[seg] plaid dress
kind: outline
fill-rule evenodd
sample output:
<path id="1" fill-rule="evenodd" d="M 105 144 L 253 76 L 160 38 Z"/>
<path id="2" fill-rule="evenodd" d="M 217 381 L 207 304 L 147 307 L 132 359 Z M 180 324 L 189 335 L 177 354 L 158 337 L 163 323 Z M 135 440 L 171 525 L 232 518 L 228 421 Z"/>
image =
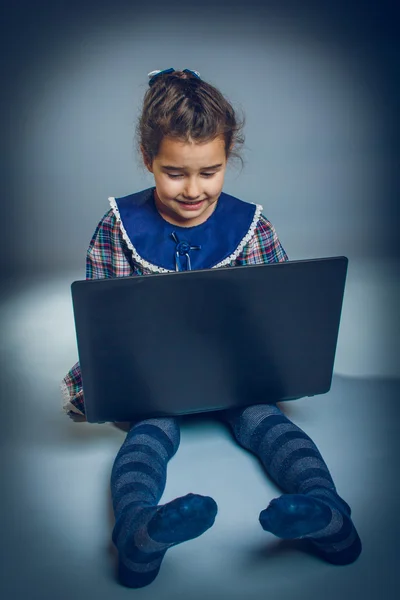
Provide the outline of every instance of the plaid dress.
<path id="1" fill-rule="evenodd" d="M 151 274 L 157 272 L 163 272 L 167 270 L 143 259 L 139 254 L 135 245 L 135 239 L 131 239 L 125 228 L 115 198 L 109 198 L 111 209 L 103 216 L 96 229 L 90 242 L 86 258 L 86 279 L 93 279 L 123 277 Z M 287 261 L 288 257 L 279 240 L 276 231 L 271 223 L 262 213 L 263 207 L 259 205 L 255 205 L 254 215 L 245 234 L 238 245 L 233 248 L 221 248 L 221 254 L 232 252 L 225 259 L 216 263 L 212 268 L 218 268 Z M 78 361 L 69 371 L 63 379 L 61 385 L 63 396 L 63 410 L 68 414 L 85 415 L 85 409 L 80 366 Z M 241 201 L 231 197 L 236 203 Z M 248 203 L 243 203 L 249 209 Z"/>

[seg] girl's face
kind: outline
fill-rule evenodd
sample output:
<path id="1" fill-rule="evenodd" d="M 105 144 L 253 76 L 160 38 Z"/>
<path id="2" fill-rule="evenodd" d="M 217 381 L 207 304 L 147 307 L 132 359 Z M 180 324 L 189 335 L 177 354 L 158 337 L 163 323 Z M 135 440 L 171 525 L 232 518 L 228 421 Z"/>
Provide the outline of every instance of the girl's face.
<path id="1" fill-rule="evenodd" d="M 142 148 L 143 157 L 148 170 L 154 175 L 156 188 L 155 193 L 155 201 L 157 209 L 163 218 L 174 225 L 189 227 L 201 224 L 209 218 L 215 209 L 217 201 L 222 191 L 226 167 L 225 144 L 222 136 L 209 142 L 203 143 L 185 143 L 165 136 L 160 146 L 159 152 L 152 165 L 147 162 Z"/>

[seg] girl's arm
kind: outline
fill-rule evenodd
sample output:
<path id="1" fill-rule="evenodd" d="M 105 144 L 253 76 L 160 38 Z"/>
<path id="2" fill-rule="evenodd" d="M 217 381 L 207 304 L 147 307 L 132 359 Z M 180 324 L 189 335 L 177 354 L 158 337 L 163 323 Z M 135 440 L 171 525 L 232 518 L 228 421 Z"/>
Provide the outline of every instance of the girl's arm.
<path id="1" fill-rule="evenodd" d="M 260 255 L 263 263 L 284 262 L 289 260 L 289 259 L 279 239 L 276 231 L 271 222 L 262 215 L 261 216 L 256 232 L 256 239 L 255 252 Z"/>
<path id="2" fill-rule="evenodd" d="M 288 261 L 289 259 L 279 239 L 275 229 L 271 222 L 265 217 L 261 215 L 254 234 L 249 242 L 235 261 L 235 266 L 240 266 L 253 264 L 283 262 Z"/>

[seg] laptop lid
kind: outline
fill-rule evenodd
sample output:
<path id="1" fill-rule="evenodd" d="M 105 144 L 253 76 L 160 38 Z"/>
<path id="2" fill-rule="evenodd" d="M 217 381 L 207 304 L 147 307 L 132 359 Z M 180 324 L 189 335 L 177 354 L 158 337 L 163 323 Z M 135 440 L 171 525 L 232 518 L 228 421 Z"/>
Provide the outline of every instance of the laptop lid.
<path id="1" fill-rule="evenodd" d="M 145 418 L 218 410 L 267 402 L 275 402 L 326 393 L 331 385 L 348 263 L 346 256 L 267 264 L 109 279 L 75 281 L 71 287 L 79 358 L 82 375 L 86 415 L 88 422 L 127 421 Z"/>

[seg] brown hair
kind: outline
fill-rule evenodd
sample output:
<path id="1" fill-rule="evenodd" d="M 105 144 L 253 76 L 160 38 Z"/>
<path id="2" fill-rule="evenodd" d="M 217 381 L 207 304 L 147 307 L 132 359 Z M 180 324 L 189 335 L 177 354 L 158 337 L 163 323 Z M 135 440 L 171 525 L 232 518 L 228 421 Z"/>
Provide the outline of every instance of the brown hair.
<path id="1" fill-rule="evenodd" d="M 158 154 L 162 139 L 166 136 L 188 142 L 192 140 L 196 142 L 206 142 L 211 141 L 220 135 L 224 135 L 225 145 L 225 153 L 227 161 L 231 157 L 240 159 L 243 167 L 243 160 L 236 148 L 244 143 L 244 137 L 242 131 L 245 121 L 244 116 L 240 122 L 231 104 L 218 89 L 192 74 L 181 71 L 175 71 L 171 73 L 159 75 L 145 93 L 142 110 L 136 129 L 136 136 L 139 154 L 143 158 L 141 154 L 141 146 L 150 165 Z"/>

